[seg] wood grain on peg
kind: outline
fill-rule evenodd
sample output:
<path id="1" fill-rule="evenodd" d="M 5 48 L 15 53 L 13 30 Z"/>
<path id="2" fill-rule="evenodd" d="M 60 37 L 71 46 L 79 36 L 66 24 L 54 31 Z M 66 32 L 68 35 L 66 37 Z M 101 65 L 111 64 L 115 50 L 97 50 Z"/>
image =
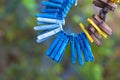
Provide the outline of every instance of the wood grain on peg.
<path id="1" fill-rule="evenodd" d="M 112 36 L 112 29 L 101 19 L 100 19 L 98 15 L 94 15 L 93 18 L 93 20 L 97 20 L 95 22 L 100 28 L 101 29 L 110 36 L 111 34 Z"/>
<path id="2" fill-rule="evenodd" d="M 93 3 L 94 5 L 98 7 L 103 8 L 107 6 L 111 11 L 114 11 L 117 7 L 117 5 L 113 3 L 112 3 L 108 0 L 94 0 Z"/>
<path id="3" fill-rule="evenodd" d="M 92 38 L 93 38 L 94 42 L 97 46 L 101 46 L 102 45 L 98 38 L 94 35 L 95 34 L 90 31 L 88 31 Z"/>

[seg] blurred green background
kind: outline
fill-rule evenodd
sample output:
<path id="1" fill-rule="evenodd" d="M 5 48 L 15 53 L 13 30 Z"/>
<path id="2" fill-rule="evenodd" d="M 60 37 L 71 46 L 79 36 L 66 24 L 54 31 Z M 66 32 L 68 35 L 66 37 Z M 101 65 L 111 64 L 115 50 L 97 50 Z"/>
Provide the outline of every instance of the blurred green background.
<path id="1" fill-rule="evenodd" d="M 45 55 L 45 52 L 52 42 L 54 38 L 54 37 L 51 38 L 47 40 L 42 43 L 38 44 L 35 42 L 37 34 L 38 33 L 33 30 L 33 27 L 37 25 L 37 20 L 36 22 L 35 14 L 38 13 L 43 6 L 40 4 L 41 0 L 0 0 L 0 80 L 120 80 L 120 27 L 120 8 L 118 3 L 118 7 L 113 14 L 113 12 L 109 13 L 106 21 L 107 21 L 108 25 L 113 29 L 113 35 L 107 39 L 102 39 L 103 46 L 98 48 L 95 44 L 91 44 L 92 49 L 95 57 L 95 61 L 92 63 L 85 63 L 85 65 L 81 66 L 77 63 L 78 64 L 71 64 L 71 58 L 70 47 L 68 47 L 63 58 L 62 62 L 59 64 L 53 61 Z M 83 22 L 85 25 L 86 21 L 86 18 L 90 17 L 93 13 L 98 13 L 98 8 L 93 7 L 92 2 L 92 0 L 78 0 L 78 5 L 77 7 L 73 6 L 68 15 L 66 20 L 66 24 L 63 29 L 69 33 L 72 32 L 77 32 L 75 33 L 81 32 L 81 31 L 79 27 L 79 22 Z"/>

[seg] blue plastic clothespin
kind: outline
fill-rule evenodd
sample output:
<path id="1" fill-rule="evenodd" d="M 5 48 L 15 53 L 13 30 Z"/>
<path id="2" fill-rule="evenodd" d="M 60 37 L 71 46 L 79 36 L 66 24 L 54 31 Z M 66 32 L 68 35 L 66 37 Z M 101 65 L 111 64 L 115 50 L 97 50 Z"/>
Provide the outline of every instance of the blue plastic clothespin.
<path id="1" fill-rule="evenodd" d="M 63 35 L 63 31 L 61 31 L 61 33 L 60 31 L 58 35 L 49 48 L 46 53 L 47 56 L 50 56 L 52 52 L 55 48 L 59 41 Z"/>
<path id="2" fill-rule="evenodd" d="M 67 34 L 65 33 L 63 34 L 65 35 L 64 39 L 62 39 L 63 42 L 61 46 L 58 51 L 57 55 L 55 56 L 55 60 L 56 62 L 60 62 L 64 54 L 64 52 L 69 42 L 69 38 Z"/>
<path id="3" fill-rule="evenodd" d="M 84 44 L 85 44 L 84 41 L 85 40 L 81 38 L 82 34 L 80 33 L 78 36 L 79 43 L 84 56 L 85 61 L 88 62 L 89 62 L 90 59 L 89 58 L 88 52 Z"/>
<path id="4" fill-rule="evenodd" d="M 41 13 L 54 13 L 59 12 L 59 9 L 45 9 L 47 8 L 43 9 L 42 8 Z"/>
<path id="5" fill-rule="evenodd" d="M 42 1 L 42 5 L 55 8 L 59 8 L 63 6 L 60 4 L 54 3 L 54 2 Z"/>
<path id="6" fill-rule="evenodd" d="M 91 49 L 90 44 L 85 34 L 86 33 L 80 33 L 83 35 L 81 36 L 84 41 L 84 44 L 88 52 L 88 55 L 91 62 L 95 61 L 94 60 L 94 57 Z"/>
<path id="7" fill-rule="evenodd" d="M 64 0 L 49 0 L 49 1 L 61 4 L 61 2 L 62 4 Z"/>
<path id="8" fill-rule="evenodd" d="M 58 33 L 63 30 L 62 27 L 59 27 L 59 28 L 52 30 L 46 33 L 42 34 L 37 37 L 37 43 L 39 43 L 45 40 L 45 39 L 50 37 Z"/>
<path id="9" fill-rule="evenodd" d="M 34 27 L 34 30 L 47 30 L 54 29 L 60 27 L 60 25 L 58 24 L 49 24 L 49 25 L 37 26 Z"/>
<path id="10" fill-rule="evenodd" d="M 76 48 L 78 55 L 79 64 L 82 65 L 84 64 L 84 62 L 82 58 L 81 48 L 79 43 L 78 36 L 75 37 L 75 42 Z"/>
<path id="11" fill-rule="evenodd" d="M 61 24 L 64 25 L 65 24 L 65 20 L 52 19 L 48 18 L 43 18 L 39 17 L 38 19 L 37 17 L 38 22 L 50 23 L 53 24 L 51 23 L 55 24 L 53 23 L 57 24 Z"/>
<path id="12" fill-rule="evenodd" d="M 57 55 L 59 50 L 63 43 L 63 41 L 65 37 L 64 32 L 63 33 L 61 37 L 53 51 L 50 56 L 50 58 L 54 60 L 56 56 Z"/>
<path id="13" fill-rule="evenodd" d="M 76 58 L 75 45 L 75 34 L 73 33 L 71 33 L 70 37 L 69 35 L 70 40 L 70 44 L 72 57 L 72 63 L 76 63 Z"/>

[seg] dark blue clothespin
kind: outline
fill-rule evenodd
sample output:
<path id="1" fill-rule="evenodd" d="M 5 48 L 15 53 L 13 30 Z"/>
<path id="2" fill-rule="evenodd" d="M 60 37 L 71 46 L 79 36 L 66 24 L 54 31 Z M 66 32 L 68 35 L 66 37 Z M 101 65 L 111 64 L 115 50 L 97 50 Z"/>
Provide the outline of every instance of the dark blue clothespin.
<path id="1" fill-rule="evenodd" d="M 72 57 L 72 63 L 76 63 L 76 58 L 75 45 L 75 34 L 73 33 L 71 33 L 70 37 L 69 35 L 70 40 L 70 44 Z"/>
<path id="2" fill-rule="evenodd" d="M 78 36 L 79 43 L 84 56 L 86 62 L 89 62 L 89 57 L 88 52 L 85 46 L 84 39 L 83 40 L 81 36 L 82 36 L 81 32 Z"/>
<path id="3" fill-rule="evenodd" d="M 81 65 L 85 64 L 84 63 L 82 56 L 81 49 L 79 42 L 77 34 L 75 37 L 75 44 L 78 55 L 79 64 Z"/>
<path id="4" fill-rule="evenodd" d="M 52 52 L 50 56 L 50 58 L 54 60 L 56 56 L 58 53 L 58 52 L 62 46 L 62 45 L 64 41 L 62 40 L 64 40 L 66 36 L 64 35 L 64 31 L 61 37 L 56 46 Z"/>
<path id="5" fill-rule="evenodd" d="M 47 49 L 46 55 L 49 56 L 49 57 L 57 62 L 60 62 L 64 53 L 64 51 L 66 48 L 68 44 L 69 40 L 69 38 L 67 34 L 63 32 L 60 32 L 58 36 L 54 41 L 48 50 Z"/>
<path id="6" fill-rule="evenodd" d="M 55 56 L 55 60 L 56 62 L 60 62 L 64 54 L 64 52 L 69 42 L 69 38 L 67 34 L 65 32 L 64 34 L 65 36 L 62 40 L 63 42 L 61 46 L 58 51 L 57 55 Z"/>
<path id="7" fill-rule="evenodd" d="M 81 37 L 83 39 L 85 47 L 86 48 L 88 53 L 89 61 L 92 62 L 94 61 L 94 57 L 91 49 L 90 44 L 85 34 L 86 33 L 80 33 L 82 34 Z"/>
<path id="8" fill-rule="evenodd" d="M 55 13 L 59 11 L 59 9 L 45 9 L 47 8 L 43 9 L 42 8 L 41 13 Z"/>
<path id="9" fill-rule="evenodd" d="M 42 5 L 45 6 L 53 8 L 61 8 L 63 6 L 60 4 L 48 1 L 42 1 Z"/>
<path id="10" fill-rule="evenodd" d="M 52 52 L 60 40 L 60 39 L 63 35 L 63 31 L 61 31 L 61 33 L 60 31 L 58 35 L 49 48 L 46 53 L 47 56 L 50 56 Z"/>
<path id="11" fill-rule="evenodd" d="M 54 2 L 59 4 L 63 3 L 64 0 L 50 0 L 48 1 Z"/>

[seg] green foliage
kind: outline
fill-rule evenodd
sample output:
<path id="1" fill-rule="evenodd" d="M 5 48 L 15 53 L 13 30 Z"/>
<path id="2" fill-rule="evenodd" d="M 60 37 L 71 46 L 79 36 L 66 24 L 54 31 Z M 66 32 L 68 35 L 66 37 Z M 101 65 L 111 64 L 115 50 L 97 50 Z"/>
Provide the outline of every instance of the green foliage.
<path id="1" fill-rule="evenodd" d="M 1 21 L 0 22 L 0 74 L 0 80 L 120 80 L 120 76 L 119 72 L 120 64 L 119 66 L 120 60 L 120 36 L 119 38 L 120 32 L 120 27 L 119 29 L 120 24 L 119 22 L 120 18 L 119 13 L 120 15 L 120 7 L 116 10 L 114 14 L 110 13 L 107 18 L 107 22 L 113 30 L 113 36 L 107 39 L 103 39 L 102 42 L 103 43 L 102 47 L 98 47 L 94 44 L 91 44 L 93 52 L 95 57 L 95 61 L 92 63 L 85 63 L 85 65 L 81 66 L 77 63 L 78 64 L 71 64 L 71 58 L 70 47 L 68 47 L 63 58 L 62 62 L 58 64 L 51 60 L 46 56 L 45 57 L 45 52 L 53 40 L 53 38 L 46 41 L 37 45 L 35 41 L 37 33 L 33 30 L 33 26 L 36 26 L 37 24 L 35 16 L 34 16 L 37 11 L 38 13 L 37 9 L 41 0 L 37 1 L 38 0 L 13 0 L 9 1 L 5 0 L 1 0 L 0 3 L 0 12 L 2 13 L 0 16 Z M 81 31 L 79 27 L 79 23 L 82 22 L 86 23 L 86 18 L 90 17 L 96 10 L 93 10 L 93 6 L 91 6 L 92 2 L 92 0 L 78 0 L 78 6 L 76 7 L 73 6 L 68 15 L 66 21 L 65 31 L 70 30 L 68 27 L 72 25 L 72 29 L 74 29 L 70 31 L 78 32 L 82 32 Z"/>

